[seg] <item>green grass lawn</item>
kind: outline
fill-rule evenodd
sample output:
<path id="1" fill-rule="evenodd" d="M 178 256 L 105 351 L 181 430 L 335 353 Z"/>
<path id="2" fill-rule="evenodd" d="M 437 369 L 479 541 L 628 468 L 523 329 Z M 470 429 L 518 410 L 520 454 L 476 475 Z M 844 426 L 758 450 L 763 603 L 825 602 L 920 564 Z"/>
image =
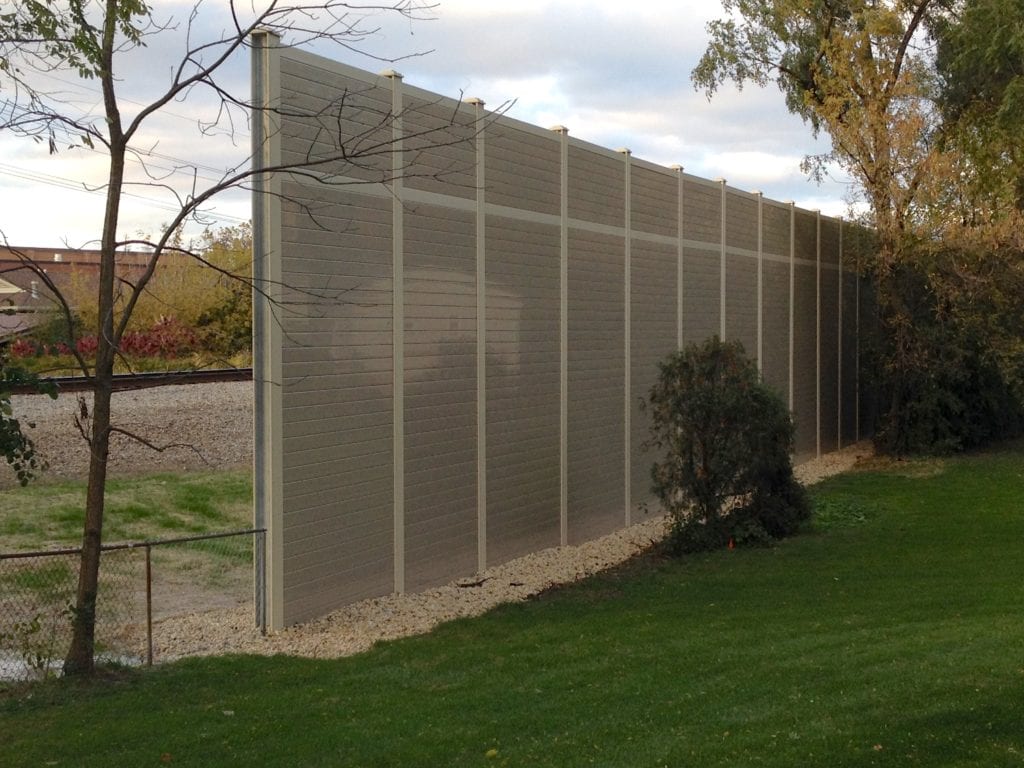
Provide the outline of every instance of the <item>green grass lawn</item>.
<path id="1" fill-rule="evenodd" d="M 361 656 L 338 660 L 235 657 L 190 660 L 143 672 L 122 672 L 90 686 L 59 681 L 0 697 L 0 766 L 270 765 L 293 766 L 1022 766 L 1024 758 L 1024 445 L 1000 452 L 942 461 L 898 463 L 833 479 L 814 489 L 823 516 L 817 530 L 770 549 L 725 551 L 675 562 L 647 558 L 580 584 L 445 626 L 426 636 L 384 644 Z"/>
<path id="2" fill-rule="evenodd" d="M 179 537 L 247 528 L 252 525 L 252 484 L 250 470 L 182 474 L 163 474 L 132 477 L 113 477 L 108 480 L 104 526 L 104 543 Z M 77 547 L 81 545 L 86 484 L 80 480 L 37 483 L 0 491 L 0 553 L 43 549 L 56 546 Z"/>
<path id="3" fill-rule="evenodd" d="M 226 472 L 110 478 L 104 522 L 104 543 L 162 540 L 252 528 L 252 484 L 249 470 Z M 77 554 L 23 559 L 0 559 L 0 663 L 7 657 L 32 658 L 32 669 L 40 669 L 66 651 L 70 630 L 67 608 L 73 599 L 79 565 Z M 249 535 L 154 547 L 151 558 L 153 611 L 157 620 L 167 615 L 228 604 L 251 595 L 253 542 Z M 76 548 L 81 545 L 85 481 L 56 481 L 0 491 L 0 553 L 29 552 L 48 549 Z M 133 657 L 145 652 L 143 630 L 125 630 L 126 626 L 145 627 L 145 552 L 139 549 L 104 552 L 100 574 L 101 600 L 96 643 L 103 651 Z M 3 735 L 0 731 L 0 767 L 3 763 Z"/>

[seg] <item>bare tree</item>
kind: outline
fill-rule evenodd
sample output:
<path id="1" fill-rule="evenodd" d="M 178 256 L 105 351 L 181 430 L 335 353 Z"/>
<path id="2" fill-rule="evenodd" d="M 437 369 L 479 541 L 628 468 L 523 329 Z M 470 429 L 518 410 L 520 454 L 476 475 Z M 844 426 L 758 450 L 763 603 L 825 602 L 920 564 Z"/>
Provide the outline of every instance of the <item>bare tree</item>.
<path id="1" fill-rule="evenodd" d="M 362 182 L 387 183 L 393 170 L 372 175 L 379 156 L 392 156 L 390 125 L 401 116 L 385 112 L 375 115 L 376 125 L 361 136 L 331 134 L 351 105 L 344 96 L 315 117 L 318 133 L 305 157 L 273 168 L 259 168 L 255 161 L 261 147 L 254 147 L 247 161 L 206 183 L 195 165 L 191 187 L 183 193 L 151 165 L 152 152 L 135 145 L 143 129 L 168 108 L 188 99 L 205 98 L 214 104 L 214 118 L 198 125 L 199 132 L 235 133 L 235 124 L 276 108 L 255 103 L 245 82 L 240 89 L 229 75 L 231 66 L 269 32 L 285 47 L 310 44 L 357 51 L 374 32 L 373 19 L 381 14 L 421 20 L 432 8 L 415 0 L 399 0 L 382 4 L 356 4 L 336 1 L 228 4 L 225 30 L 201 40 L 198 21 L 207 10 L 198 1 L 183 20 L 161 19 L 144 0 L 49 0 L 30 2 L 0 2 L 0 129 L 48 144 L 52 153 L 70 146 L 104 153 L 106 169 L 104 218 L 98 230 L 101 255 L 97 299 L 98 306 L 97 349 L 94 360 L 79 356 L 77 361 L 92 384 L 92 408 L 85 436 L 91 448 L 79 579 L 73 612 L 73 639 L 64 663 L 64 674 L 88 674 L 94 668 L 94 642 L 106 479 L 111 434 L 119 430 L 111 409 L 112 377 L 122 338 L 160 259 L 174 250 L 200 258 L 200 254 L 180 245 L 175 235 L 189 222 L 209 223 L 203 215 L 212 199 L 234 189 L 260 191 L 259 176 L 272 171 L 305 175 L 323 184 L 352 183 L 335 171 L 339 164 L 359 169 Z M 185 39 L 166 83 L 141 104 L 119 96 L 126 75 L 125 58 L 152 42 L 165 44 L 169 38 Z M 137 182 L 166 191 L 174 200 L 174 213 L 157 234 L 143 243 L 117 239 L 124 197 Z M 96 83 L 102 92 L 102 110 L 99 117 L 78 115 L 64 98 L 39 85 L 55 73 Z M 472 140 L 475 131 L 465 118 L 453 113 L 448 129 L 434 128 L 406 146 L 422 149 Z M 144 245 L 150 254 L 144 267 L 128 275 L 118 268 L 119 256 L 128 245 Z M 71 308 L 50 281 L 68 325 L 69 339 L 74 337 Z M 129 161 L 138 161 L 148 176 L 134 183 L 126 171 Z M 41 266 L 26 259 L 26 266 L 45 280 Z M 310 297 L 321 302 L 333 299 L 328 292 Z M 266 286 L 255 283 L 252 290 L 264 294 Z"/>

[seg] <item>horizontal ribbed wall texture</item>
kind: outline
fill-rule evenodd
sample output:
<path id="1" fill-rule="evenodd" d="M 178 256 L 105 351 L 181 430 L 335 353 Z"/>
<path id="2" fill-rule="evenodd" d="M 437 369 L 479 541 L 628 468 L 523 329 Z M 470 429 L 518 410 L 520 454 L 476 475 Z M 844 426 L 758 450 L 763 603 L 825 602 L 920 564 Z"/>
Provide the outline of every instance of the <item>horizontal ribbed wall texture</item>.
<path id="1" fill-rule="evenodd" d="M 798 459 L 834 449 L 859 438 L 858 322 L 863 305 L 850 225 L 574 139 L 564 130 L 545 130 L 406 85 L 399 76 L 377 76 L 304 53 L 276 49 L 259 60 L 270 101 L 283 109 L 264 166 L 314 161 L 308 173 L 271 176 L 272 200 L 254 210 L 261 274 L 279 275 L 279 295 L 256 299 L 265 322 L 257 325 L 257 379 L 265 388 L 257 409 L 257 510 L 269 524 L 269 615 L 273 627 L 309 619 L 358 599 L 437 585 L 541 548 L 585 541 L 652 513 L 645 415 L 639 405 L 657 376 L 657 363 L 680 346 L 717 334 L 740 341 L 796 415 Z"/>

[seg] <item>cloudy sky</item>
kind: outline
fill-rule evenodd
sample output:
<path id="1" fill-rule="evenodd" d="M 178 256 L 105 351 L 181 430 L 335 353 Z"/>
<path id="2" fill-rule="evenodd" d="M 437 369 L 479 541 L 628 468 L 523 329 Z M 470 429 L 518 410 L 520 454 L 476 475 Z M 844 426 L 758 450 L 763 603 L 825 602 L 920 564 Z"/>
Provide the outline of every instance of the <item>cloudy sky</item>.
<path id="1" fill-rule="evenodd" d="M 425 21 L 412 21 L 385 14 L 364 21 L 363 27 L 377 30 L 350 49 L 320 45 L 311 50 L 372 72 L 391 67 L 402 72 L 407 83 L 450 96 L 480 97 L 491 107 L 513 101 L 509 115 L 543 127 L 567 125 L 571 135 L 609 148 L 629 147 L 634 155 L 663 165 L 682 164 L 688 172 L 708 178 L 725 177 L 730 185 L 835 215 L 846 213 L 849 188 L 842 177 L 817 186 L 798 168 L 804 155 L 828 150 L 800 120 L 788 114 L 777 90 L 723 88 L 711 102 L 694 90 L 689 77 L 707 42 L 706 21 L 723 15 L 717 0 L 625 3 L 606 0 L 519 0 L 511 4 L 484 0 L 442 0 Z M 49 154 L 47 144 L 0 133 L 0 231 L 12 245 L 51 247 L 88 245 L 100 235 L 105 156 L 82 148 Z M 132 186 L 122 219 L 121 234 L 153 231 L 173 214 L 174 196 L 203 186 L 246 159 L 249 137 L 243 117 L 221 121 L 205 137 L 199 127 L 214 117 L 198 98 L 168 105 L 134 143 L 141 156 L 129 166 L 133 179 L 143 182 L 141 159 L 161 184 Z M 153 36 L 146 50 L 121 59 L 119 91 L 129 118 L 165 84 L 180 53 L 190 4 L 154 0 L 156 18 L 178 22 L 178 31 Z M 37 81 L 80 115 L 97 115 L 102 105 L 96 85 L 63 71 Z M 202 3 L 192 28 L 193 40 L 218 35 L 227 21 L 225 1 Z M 234 224 L 249 218 L 249 202 L 237 194 L 217 200 L 210 208 L 211 224 Z M 226 84 L 243 95 L 248 93 L 248 63 L 243 56 L 225 72 Z M 5 86 L 0 97 L 12 96 Z M 391 65 L 383 59 L 402 58 Z"/>

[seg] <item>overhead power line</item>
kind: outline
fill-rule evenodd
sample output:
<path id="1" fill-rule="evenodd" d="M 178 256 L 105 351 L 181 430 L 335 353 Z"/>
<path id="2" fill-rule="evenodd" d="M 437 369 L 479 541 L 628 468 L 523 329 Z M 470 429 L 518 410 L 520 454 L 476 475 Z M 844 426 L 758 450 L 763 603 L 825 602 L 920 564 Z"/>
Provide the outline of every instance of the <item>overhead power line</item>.
<path id="1" fill-rule="evenodd" d="M 67 190 L 91 194 L 106 194 L 102 188 L 90 188 L 82 183 L 69 178 L 41 173 L 0 162 L 0 174 L 10 177 Z M 137 200 L 151 207 L 165 210 L 177 214 L 182 208 L 169 203 L 129 192 L 122 192 L 122 196 Z M 247 221 L 249 219 L 203 209 L 202 215 L 214 219 L 239 223 Z"/>

